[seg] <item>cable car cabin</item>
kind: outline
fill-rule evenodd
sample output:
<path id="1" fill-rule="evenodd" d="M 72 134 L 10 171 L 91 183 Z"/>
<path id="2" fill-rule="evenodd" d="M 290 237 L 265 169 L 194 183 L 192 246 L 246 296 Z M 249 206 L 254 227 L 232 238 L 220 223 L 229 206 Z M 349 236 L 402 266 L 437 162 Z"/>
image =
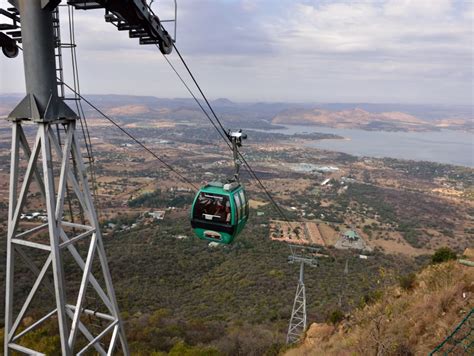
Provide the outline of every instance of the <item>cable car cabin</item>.
<path id="1" fill-rule="evenodd" d="M 195 197 L 192 209 L 191 221 L 191 225 L 197 236 L 201 239 L 227 244 L 231 243 L 234 239 L 243 229 L 248 219 L 249 213 L 249 206 L 243 186 L 236 182 L 224 184 L 219 182 L 212 182 L 202 187 Z"/>

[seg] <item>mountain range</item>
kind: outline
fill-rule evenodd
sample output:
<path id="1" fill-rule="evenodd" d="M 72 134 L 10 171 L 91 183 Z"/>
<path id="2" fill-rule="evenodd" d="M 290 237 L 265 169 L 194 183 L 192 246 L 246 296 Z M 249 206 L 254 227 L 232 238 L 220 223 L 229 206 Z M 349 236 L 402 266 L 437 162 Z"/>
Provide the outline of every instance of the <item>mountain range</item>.
<path id="1" fill-rule="evenodd" d="M 348 103 L 237 103 L 225 98 L 220 98 L 211 102 L 217 114 L 230 123 L 237 123 L 242 127 L 249 128 L 267 126 L 271 124 L 280 125 L 290 124 L 299 125 L 313 125 L 340 128 L 354 128 L 375 131 L 431 131 L 443 129 L 474 131 L 474 117 L 472 105 L 435 105 Z M 202 113 L 193 99 L 177 98 L 171 99 L 148 96 L 114 95 L 84 95 L 92 102 L 109 115 L 125 119 L 148 119 L 170 121 L 184 121 L 197 122 L 202 120 Z M 6 116 L 21 99 L 23 95 L 15 94 L 0 95 L 0 116 Z M 84 104 L 87 116 L 96 115 L 88 106 Z"/>

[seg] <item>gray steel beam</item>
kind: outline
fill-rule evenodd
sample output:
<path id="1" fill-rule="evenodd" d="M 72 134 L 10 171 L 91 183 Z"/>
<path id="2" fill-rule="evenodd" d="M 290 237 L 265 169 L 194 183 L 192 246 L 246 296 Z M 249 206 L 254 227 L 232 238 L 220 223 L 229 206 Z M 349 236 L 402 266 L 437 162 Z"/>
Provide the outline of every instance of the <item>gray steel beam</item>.
<path id="1" fill-rule="evenodd" d="M 58 221 L 55 216 L 56 209 L 54 196 L 55 192 L 53 184 L 54 179 L 51 161 L 52 162 L 50 142 L 48 132 L 49 124 L 43 123 L 39 123 L 39 131 L 41 135 L 42 147 L 42 152 L 43 174 L 45 185 L 49 233 L 51 247 L 53 274 L 55 289 L 55 294 L 57 309 L 57 314 L 60 336 L 62 354 L 66 356 L 71 355 L 72 351 L 67 342 L 68 327 L 65 310 L 65 287 L 64 270 L 61 253 L 59 247 L 59 230 Z"/>
<path id="2" fill-rule="evenodd" d="M 26 96 L 14 110 L 10 113 L 9 118 L 14 119 L 29 119 L 40 122 L 47 121 L 53 121 L 63 118 L 74 118 L 78 116 L 58 97 L 57 86 L 52 14 L 48 8 L 43 8 L 42 0 L 18 0 L 18 8 L 20 15 L 22 27 L 23 59 L 25 72 Z"/>
<path id="3" fill-rule="evenodd" d="M 92 226 L 96 229 L 98 254 L 105 282 L 108 295 L 112 304 L 113 311 L 113 315 L 117 318 L 119 327 L 119 335 L 123 351 L 125 354 L 129 354 L 128 345 L 122 321 L 120 315 L 113 285 L 110 273 L 99 227 L 98 218 L 93 205 L 92 195 L 89 189 L 86 172 L 82 157 L 76 137 L 73 136 L 72 152 L 75 157 L 78 167 L 78 175 L 82 185 L 90 213 L 92 218 L 91 221 Z"/>
<path id="4" fill-rule="evenodd" d="M 49 255 L 40 272 L 33 286 L 28 295 L 26 300 L 21 309 L 7 337 L 11 340 L 18 327 L 30 305 L 31 302 L 43 279 L 51 263 L 51 255 Z"/>
<path id="5" fill-rule="evenodd" d="M 17 203 L 17 192 L 19 163 L 19 151 L 20 141 L 19 136 L 20 124 L 14 121 L 12 131 L 12 142 L 11 157 L 9 197 L 8 221 L 7 244 L 6 271 L 5 308 L 5 313 L 4 352 L 6 356 L 9 356 L 9 344 L 8 335 L 12 327 L 13 319 L 13 311 L 14 269 L 14 249 L 11 241 L 15 233 L 13 218 Z"/>

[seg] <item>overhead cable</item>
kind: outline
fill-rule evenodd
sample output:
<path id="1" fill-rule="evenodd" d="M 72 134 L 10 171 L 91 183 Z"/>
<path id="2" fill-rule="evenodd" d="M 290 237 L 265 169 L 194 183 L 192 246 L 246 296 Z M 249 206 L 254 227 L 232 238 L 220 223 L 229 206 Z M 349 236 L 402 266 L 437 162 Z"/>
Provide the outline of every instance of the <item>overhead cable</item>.
<path id="1" fill-rule="evenodd" d="M 188 179 L 175 169 L 168 163 L 161 158 L 154 152 L 143 143 L 132 135 L 132 134 L 123 128 L 115 121 L 107 115 L 79 93 L 75 92 L 73 88 L 68 85 L 69 84 L 63 83 L 67 88 L 75 93 L 78 97 L 89 105 L 89 106 L 95 110 L 102 116 L 106 119 L 137 144 L 165 166 L 169 170 L 175 174 L 184 182 L 190 185 L 196 190 L 198 190 L 198 187 Z"/>
<path id="2" fill-rule="evenodd" d="M 225 129 L 213 108 L 194 76 L 186 62 L 175 44 L 172 44 L 181 61 L 202 97 L 207 105 L 219 127 L 215 123 L 191 90 L 182 77 L 166 56 L 164 56 L 166 60 L 176 74 L 187 90 L 191 95 L 199 106 L 205 115 L 219 133 L 222 139 L 227 143 L 228 147 L 232 150 L 230 143 L 229 144 L 230 139 Z M 240 151 L 237 151 L 240 158 L 242 160 L 250 174 L 262 189 L 277 212 L 290 227 L 292 227 L 288 218 L 281 208 L 276 202 L 273 197 L 252 168 Z"/>

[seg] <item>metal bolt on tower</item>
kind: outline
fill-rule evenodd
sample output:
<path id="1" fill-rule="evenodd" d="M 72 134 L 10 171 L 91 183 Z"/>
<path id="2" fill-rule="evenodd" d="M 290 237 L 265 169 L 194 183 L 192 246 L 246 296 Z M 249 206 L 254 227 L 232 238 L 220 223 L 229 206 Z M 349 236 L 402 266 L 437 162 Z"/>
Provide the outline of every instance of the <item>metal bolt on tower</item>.
<path id="1" fill-rule="evenodd" d="M 7 244 L 5 329 L 4 352 L 7 356 L 13 351 L 29 354 L 42 354 L 21 344 L 23 338 L 47 321 L 57 322 L 62 355 L 82 354 L 94 348 L 100 355 L 112 355 L 120 342 L 123 354 L 128 354 L 128 348 L 104 249 L 97 216 L 89 187 L 76 128 L 77 116 L 58 95 L 56 73 L 53 22 L 52 11 L 60 1 L 31 0 L 9 0 L 19 12 L 21 19 L 21 31 L 27 95 L 8 117 L 12 124 L 12 139 Z M 26 208 L 38 204 L 32 190 L 32 181 L 35 181 L 46 211 L 46 216 L 41 224 L 23 226 L 20 217 Z M 84 213 L 86 222 L 79 224 L 68 221 L 64 209 L 66 194 L 66 184 L 70 187 L 78 206 Z M 28 267 L 34 276 L 34 283 L 29 286 L 26 299 L 20 300 L 18 293 L 20 282 L 16 277 L 20 264 Z M 100 311 L 87 309 L 86 298 L 92 294 L 102 303 Z M 28 313 L 36 301 L 45 308 L 50 301 L 51 307 L 43 316 Z M 100 330 L 92 330 L 87 320 L 91 317 L 101 319 Z M 28 141 L 26 126 L 33 127 L 36 132 L 32 147 Z M 64 267 L 67 259 L 77 267 L 77 274 Z M 58 124 L 63 127 L 62 141 L 55 129 Z"/>
<path id="2" fill-rule="evenodd" d="M 304 268 L 305 264 L 315 268 L 319 265 L 314 253 L 320 252 L 318 248 L 300 246 L 296 245 L 289 245 L 292 253 L 288 258 L 288 262 L 292 264 L 296 262 L 300 262 L 300 269 L 298 282 L 288 330 L 286 344 L 292 344 L 298 342 L 305 331 L 307 327 L 306 298 L 304 279 Z"/>

